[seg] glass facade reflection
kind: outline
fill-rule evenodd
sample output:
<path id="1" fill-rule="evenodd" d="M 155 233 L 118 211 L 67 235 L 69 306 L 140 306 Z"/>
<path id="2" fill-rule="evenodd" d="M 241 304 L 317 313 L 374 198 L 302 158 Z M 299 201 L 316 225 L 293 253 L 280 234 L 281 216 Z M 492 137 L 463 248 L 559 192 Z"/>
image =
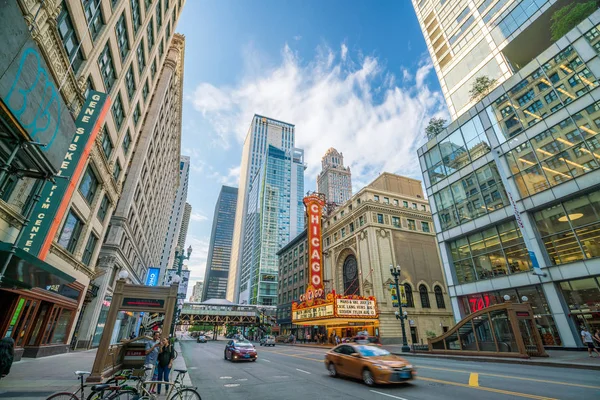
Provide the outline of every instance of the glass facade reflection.
<path id="1" fill-rule="evenodd" d="M 458 181 L 434 194 L 435 202 L 438 209 L 438 215 L 442 230 L 444 230 L 454 227 L 495 210 L 503 207 L 509 204 L 505 190 L 503 186 L 497 169 L 495 163 L 490 163 L 480 168 Z"/>
<path id="2" fill-rule="evenodd" d="M 425 159 L 431 184 L 433 184 L 447 177 L 468 164 L 490 151 L 490 147 L 479 117 L 476 117 L 468 121 L 438 144 L 432 147 L 425 155 Z"/>
<path id="3" fill-rule="evenodd" d="M 600 142 L 597 134 L 600 130 L 600 102 L 597 102 L 574 114 L 512 150 L 506 153 L 506 159 L 521 196 L 526 197 L 595 170 L 599 168 L 600 152 Z"/>
<path id="4" fill-rule="evenodd" d="M 532 267 L 531 262 L 520 232 L 515 221 L 509 221 L 453 241 L 448 243 L 458 283 L 466 283 L 523 272 L 530 271 Z"/>
<path id="5" fill-rule="evenodd" d="M 591 258 L 600 257 L 600 191 L 596 191 L 539 211 L 533 214 L 537 228 L 552 264 L 557 265 Z"/>
<path id="6" fill-rule="evenodd" d="M 264 165 L 260 168 L 254 178 L 248 198 L 245 235 L 243 242 L 240 287 L 240 301 L 246 300 L 250 304 L 277 305 L 277 293 L 278 259 L 276 253 L 294 237 L 299 233 L 292 230 L 304 228 L 298 225 L 299 216 L 303 218 L 302 198 L 304 191 L 304 174 L 298 174 L 299 168 L 304 172 L 303 151 L 299 149 L 286 152 L 269 144 Z"/>
<path id="7" fill-rule="evenodd" d="M 596 329 L 600 329 L 600 277 L 597 276 L 561 282 L 560 286 L 564 299 L 568 306 L 570 314 L 577 328 L 586 327 L 593 333 Z"/>
<path id="8" fill-rule="evenodd" d="M 234 225 L 237 203 L 238 189 L 226 186 L 222 186 L 221 191 L 215 209 L 211 236 L 204 280 L 204 284 L 202 296 L 202 301 L 213 299 L 224 299 L 226 295 L 229 268 Z"/>
<path id="9" fill-rule="evenodd" d="M 494 101 L 486 110 L 493 124 L 499 143 L 503 142 L 542 120 L 549 115 L 555 112 L 593 89 L 598 85 L 595 77 L 571 45 L 562 51 Z"/>

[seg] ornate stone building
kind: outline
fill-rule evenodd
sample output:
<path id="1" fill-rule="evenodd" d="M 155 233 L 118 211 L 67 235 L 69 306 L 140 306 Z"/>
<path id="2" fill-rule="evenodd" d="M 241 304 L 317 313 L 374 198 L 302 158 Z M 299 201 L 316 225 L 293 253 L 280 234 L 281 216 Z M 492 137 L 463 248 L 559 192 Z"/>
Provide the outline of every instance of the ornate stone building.
<path id="1" fill-rule="evenodd" d="M 106 313 L 111 301 L 115 278 L 120 271 L 126 271 L 133 283 L 144 284 L 148 267 L 159 265 L 173 205 L 179 185 L 180 169 L 181 112 L 182 106 L 184 51 L 185 41 L 183 35 L 175 34 L 171 39 L 163 66 L 157 77 L 156 88 L 149 105 L 148 112 L 143 122 L 123 187 L 123 191 L 111 220 L 111 224 L 100 253 L 99 265 L 102 275 L 93 283 L 100 287 L 99 294 L 90 305 L 79 340 L 85 346 L 95 346 L 99 342 Z M 138 316 L 121 313 L 119 331 L 114 337 L 116 341 L 137 330 Z"/>
<path id="2" fill-rule="evenodd" d="M 344 167 L 343 154 L 333 148 L 329 148 L 322 159 L 322 169 L 317 178 L 317 192 L 325 194 L 327 203 L 343 204 L 352 196 L 351 172 L 349 167 Z"/>
<path id="3" fill-rule="evenodd" d="M 390 286 L 393 282 L 389 265 L 400 265 L 402 270 L 400 284 L 406 287 L 408 319 L 406 329 L 409 343 L 426 343 L 427 334 L 433 331 L 437 336 L 454 324 L 451 307 L 446 289 L 428 202 L 424 198 L 420 181 L 388 173 L 383 173 L 344 204 L 340 205 L 324 223 L 323 230 L 324 266 L 326 289 L 349 295 L 376 296 L 379 309 L 379 333 L 383 343 L 399 342 L 401 337 L 400 321 L 395 318 L 395 313 L 398 309 L 392 306 Z"/>

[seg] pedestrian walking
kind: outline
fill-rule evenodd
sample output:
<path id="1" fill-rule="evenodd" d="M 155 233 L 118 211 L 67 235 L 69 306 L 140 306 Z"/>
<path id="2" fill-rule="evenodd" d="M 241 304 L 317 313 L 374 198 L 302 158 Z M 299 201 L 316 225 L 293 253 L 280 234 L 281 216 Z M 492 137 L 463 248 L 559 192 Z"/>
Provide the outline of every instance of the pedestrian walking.
<path id="1" fill-rule="evenodd" d="M 11 337 L 7 337 L 0 340 L 0 379 L 1 379 L 8 375 L 10 372 L 11 367 L 14 360 L 14 341 Z"/>
<path id="2" fill-rule="evenodd" d="M 581 334 L 582 339 L 585 345 L 587 346 L 588 350 L 589 357 L 593 357 L 592 353 L 592 349 L 600 358 L 600 354 L 598 351 L 595 347 L 593 342 L 593 338 L 591 334 L 586 327 L 582 327 Z"/>
<path id="3" fill-rule="evenodd" d="M 175 357 L 173 347 L 167 338 L 163 338 L 161 344 L 157 360 L 157 368 L 158 372 L 157 379 L 158 381 L 162 381 L 169 382 L 169 375 L 172 368 L 173 361 Z M 158 385 L 157 392 L 159 395 L 161 392 L 161 386 L 160 382 Z M 168 387 L 166 390 L 168 391 Z"/>
<path id="4" fill-rule="evenodd" d="M 593 338 L 600 346 L 600 329 L 596 329 Z"/>

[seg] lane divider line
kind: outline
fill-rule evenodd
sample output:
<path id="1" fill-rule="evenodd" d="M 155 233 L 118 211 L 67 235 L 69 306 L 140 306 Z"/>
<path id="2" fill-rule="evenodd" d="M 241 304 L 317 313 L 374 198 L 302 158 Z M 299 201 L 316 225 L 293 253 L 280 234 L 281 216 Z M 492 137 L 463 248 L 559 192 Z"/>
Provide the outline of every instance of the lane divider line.
<path id="1" fill-rule="evenodd" d="M 479 387 L 478 374 L 479 373 L 471 373 L 469 379 L 469 386 L 474 387 Z"/>
<path id="2" fill-rule="evenodd" d="M 567 382 L 546 380 L 540 379 L 497 374 L 489 373 L 482 373 L 481 371 L 478 375 L 501 378 L 529 381 L 542 383 L 546 383 L 569 386 L 585 388 L 592 389 L 600 389 L 600 386 L 587 385 L 583 384 L 573 383 Z M 420 369 L 426 369 L 444 371 L 454 372 L 461 373 L 466 373 L 471 374 L 470 371 L 437 367 L 423 366 L 418 365 L 417 368 Z"/>
<path id="3" fill-rule="evenodd" d="M 312 373 L 301 369 L 296 368 L 297 371 L 302 372 L 306 374 L 310 374 Z"/>
<path id="4" fill-rule="evenodd" d="M 466 384 L 455 382 L 440 380 L 431 378 L 427 378 L 419 376 L 417 379 L 420 380 L 451 385 L 473 389 L 509 395 L 513 396 L 533 399 L 540 400 L 558 400 L 558 399 L 542 396 L 534 395 L 523 393 L 509 391 L 484 387 L 476 387 L 470 386 Z"/>
<path id="5" fill-rule="evenodd" d="M 389 397 L 401 400 L 407 400 L 407 399 L 402 397 L 396 396 L 389 394 L 373 390 L 370 390 L 370 392 L 378 394 Z"/>
<path id="6" fill-rule="evenodd" d="M 262 361 L 270 363 L 271 361 L 268 360 L 263 358 L 262 360 L 261 358 Z"/>

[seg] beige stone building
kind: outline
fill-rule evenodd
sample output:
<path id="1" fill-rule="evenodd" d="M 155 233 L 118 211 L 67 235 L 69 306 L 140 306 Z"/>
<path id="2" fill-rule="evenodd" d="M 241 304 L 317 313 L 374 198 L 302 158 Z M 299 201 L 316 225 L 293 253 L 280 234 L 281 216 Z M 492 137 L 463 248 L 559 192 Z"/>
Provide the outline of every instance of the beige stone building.
<path id="1" fill-rule="evenodd" d="M 72 197 L 63 215 L 46 263 L 76 280 L 67 287 L 58 285 L 2 294 L 5 315 L 0 315 L 0 333 L 21 337 L 17 346 L 24 356 L 38 357 L 67 351 L 69 345 L 75 346 L 84 328 L 93 328 L 91 319 L 83 323 L 83 311 L 97 301 L 100 287 L 92 281 L 108 273 L 107 280 L 114 280 L 116 271 L 98 267 L 97 261 L 102 243 L 108 239 L 109 224 L 119 219 L 132 221 L 130 236 L 146 235 L 141 227 L 153 224 L 155 229 L 160 229 L 161 221 L 148 222 L 148 212 L 131 214 L 114 211 L 126 191 L 138 189 L 127 184 L 129 175 L 140 171 L 151 174 L 150 161 L 140 166 L 133 155 L 138 146 L 156 153 L 160 151 L 157 140 L 153 147 L 148 144 L 152 135 L 161 134 L 160 141 L 173 140 L 166 155 L 161 154 L 161 162 L 168 160 L 175 147 L 179 148 L 180 94 L 173 87 L 182 85 L 176 71 L 183 63 L 183 38 L 173 33 L 184 2 L 180 0 L 45 0 L 16 0 L 18 7 L 61 98 L 75 119 L 90 89 L 106 93 L 111 97 L 111 108 L 98 135 Z M 41 180 L 9 174 L 8 179 L 1 182 L 0 219 L 0 241 L 12 244 L 26 221 L 25 214 L 35 188 Z M 151 253 L 155 249 L 151 244 L 146 248 L 131 249 L 127 259 L 134 261 L 125 265 L 134 281 L 144 280 L 146 267 L 139 255 Z M 155 203 L 158 192 L 149 191 L 154 201 L 148 201 L 145 207 Z M 49 335 L 42 334 L 47 326 L 56 326 Z M 173 162 L 177 171 L 179 153 Z M 160 242 L 164 235 L 156 233 Z M 171 112 L 163 114 L 159 112 L 166 109 Z M 123 246 L 120 251 L 127 252 L 127 247 Z M 151 189 L 143 186 L 142 191 Z"/>
<path id="2" fill-rule="evenodd" d="M 399 342 L 401 337 L 400 321 L 395 318 L 395 313 L 398 309 L 392 306 L 390 286 L 393 282 L 390 265 L 400 265 L 402 270 L 400 284 L 405 285 L 408 303 L 408 318 L 406 328 L 409 343 L 426 343 L 428 331 L 438 335 L 453 325 L 454 320 L 442 270 L 428 202 L 424 198 L 420 181 L 388 173 L 384 173 L 336 209 L 324 223 L 323 230 L 324 265 L 326 292 L 334 288 L 337 293 L 349 295 L 376 296 L 379 310 L 379 333 L 383 343 Z"/>

